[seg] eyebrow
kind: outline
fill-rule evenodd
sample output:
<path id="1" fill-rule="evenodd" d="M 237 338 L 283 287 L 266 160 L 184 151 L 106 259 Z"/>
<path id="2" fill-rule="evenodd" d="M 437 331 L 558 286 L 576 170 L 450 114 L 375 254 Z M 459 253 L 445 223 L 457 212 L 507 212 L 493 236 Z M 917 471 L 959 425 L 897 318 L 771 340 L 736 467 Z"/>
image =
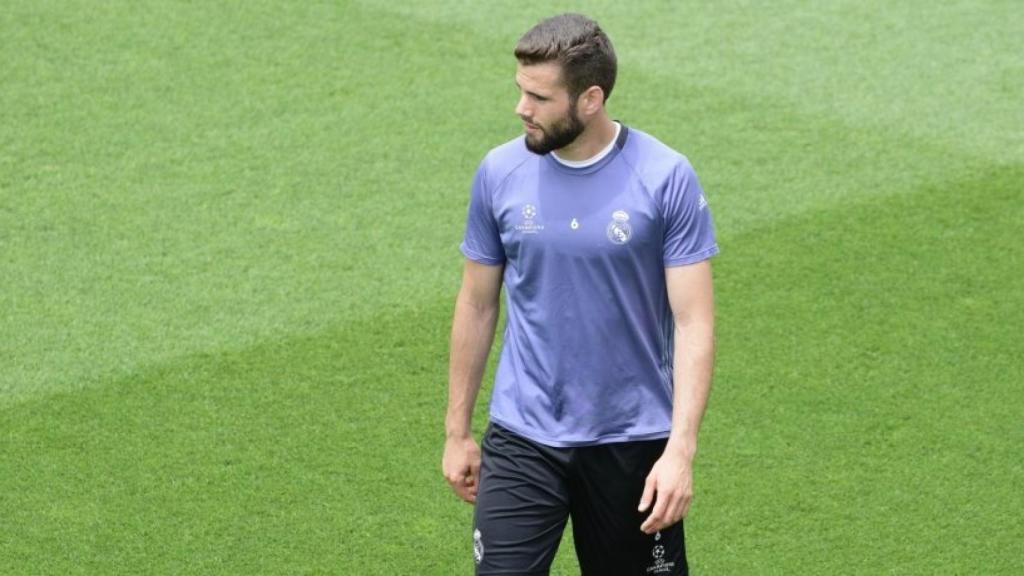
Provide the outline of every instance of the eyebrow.
<path id="1" fill-rule="evenodd" d="M 538 93 L 522 89 L 521 85 L 515 79 L 515 84 L 519 89 L 524 91 L 527 94 L 535 98 L 543 100 L 549 100 L 551 96 L 547 96 L 539 94 Z"/>

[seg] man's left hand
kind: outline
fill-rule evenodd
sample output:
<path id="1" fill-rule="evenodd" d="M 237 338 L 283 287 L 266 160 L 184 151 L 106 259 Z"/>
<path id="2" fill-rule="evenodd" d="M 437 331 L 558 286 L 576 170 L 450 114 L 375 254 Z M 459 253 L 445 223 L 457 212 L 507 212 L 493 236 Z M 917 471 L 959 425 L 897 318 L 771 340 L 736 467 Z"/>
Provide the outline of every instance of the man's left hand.
<path id="1" fill-rule="evenodd" d="M 638 509 L 641 513 L 648 510 L 654 500 L 653 510 L 641 526 L 641 530 L 647 534 L 652 534 L 676 524 L 687 515 L 693 495 L 692 486 L 692 460 L 682 455 L 666 451 L 654 465 L 646 480 L 643 494 Z"/>

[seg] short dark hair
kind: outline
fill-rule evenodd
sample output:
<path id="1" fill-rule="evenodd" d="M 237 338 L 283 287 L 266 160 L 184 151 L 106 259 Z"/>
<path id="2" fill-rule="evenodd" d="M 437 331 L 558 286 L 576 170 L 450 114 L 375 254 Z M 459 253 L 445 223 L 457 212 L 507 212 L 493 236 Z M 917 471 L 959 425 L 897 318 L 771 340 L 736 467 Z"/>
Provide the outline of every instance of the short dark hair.
<path id="1" fill-rule="evenodd" d="M 615 83 L 617 68 L 617 60 L 611 41 L 595 21 L 581 14 L 568 13 L 544 19 L 524 34 L 516 44 L 514 55 L 523 66 L 555 61 L 561 65 L 562 77 L 571 97 L 575 100 L 582 92 L 595 85 L 603 89 L 605 101 L 609 98 Z"/>

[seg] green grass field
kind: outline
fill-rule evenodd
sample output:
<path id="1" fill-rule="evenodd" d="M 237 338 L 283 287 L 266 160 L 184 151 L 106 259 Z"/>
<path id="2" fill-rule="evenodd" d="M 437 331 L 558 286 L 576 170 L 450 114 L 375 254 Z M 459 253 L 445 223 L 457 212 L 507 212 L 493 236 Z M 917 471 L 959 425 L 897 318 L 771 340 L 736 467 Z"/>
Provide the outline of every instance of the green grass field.
<path id="1" fill-rule="evenodd" d="M 690 561 L 695 575 L 1024 574 L 1024 21 L 1024 6 L 1016 2 L 583 3 L 413 3 L 359 2 L 12 0 L 0 17 L 0 574 L 471 574 L 471 508 L 456 501 L 440 475 L 450 317 L 463 259 L 458 251 L 472 173 L 486 150 L 518 134 L 511 49 L 520 34 L 542 17 L 573 8 L 597 18 L 616 44 L 621 68 L 610 112 L 690 156 L 715 213 L 722 254 L 714 260 L 719 327 L 716 379 L 696 465 L 696 498 L 687 526 Z M 553 573 L 578 574 L 568 536 Z M 486 392 L 474 425 L 486 423 Z"/>

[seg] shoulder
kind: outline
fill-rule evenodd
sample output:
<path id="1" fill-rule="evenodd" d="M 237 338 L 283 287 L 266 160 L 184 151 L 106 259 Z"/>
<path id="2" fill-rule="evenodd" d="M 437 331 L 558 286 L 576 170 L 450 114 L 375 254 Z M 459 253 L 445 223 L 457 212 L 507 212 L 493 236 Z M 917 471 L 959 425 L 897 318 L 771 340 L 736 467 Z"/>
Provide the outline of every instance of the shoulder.
<path id="1" fill-rule="evenodd" d="M 692 165 L 687 157 L 646 132 L 630 127 L 627 141 L 622 152 L 624 160 L 629 164 L 639 178 L 649 190 L 656 190 L 665 182 L 675 177 L 687 176 L 693 172 Z"/>
<path id="2" fill-rule="evenodd" d="M 526 165 L 532 159 L 540 158 L 528 150 L 523 141 L 526 136 L 520 136 L 490 150 L 481 161 L 479 170 L 484 176 L 490 186 L 497 187 L 512 173 Z"/>

